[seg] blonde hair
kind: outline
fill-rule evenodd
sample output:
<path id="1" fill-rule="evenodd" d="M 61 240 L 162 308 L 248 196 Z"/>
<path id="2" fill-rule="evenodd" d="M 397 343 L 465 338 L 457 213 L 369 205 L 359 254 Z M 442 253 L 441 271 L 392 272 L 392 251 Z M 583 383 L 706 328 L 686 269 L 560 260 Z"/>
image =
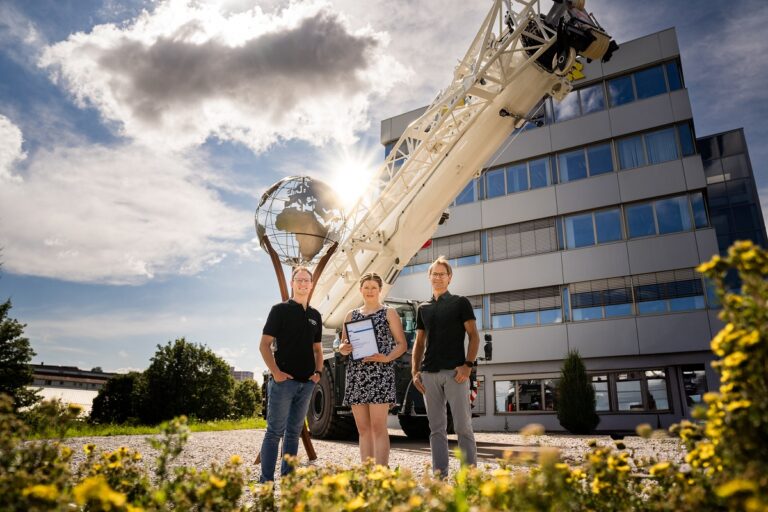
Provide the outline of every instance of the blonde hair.
<path id="1" fill-rule="evenodd" d="M 304 266 L 298 266 L 293 268 L 292 274 L 291 276 L 291 280 L 293 280 L 299 272 L 305 272 L 309 274 L 311 280 L 313 279 L 313 275 L 311 270 L 308 267 Z"/>
<path id="2" fill-rule="evenodd" d="M 383 288 L 383 281 L 381 277 L 376 273 L 367 273 L 362 275 L 359 281 L 360 288 L 365 282 L 370 281 L 374 281 L 378 284 L 379 288 Z"/>
<path id="3" fill-rule="evenodd" d="M 452 269 L 448 261 L 445 257 L 441 255 L 430 265 L 428 273 L 430 276 L 433 272 L 434 267 L 440 265 L 444 266 L 448 275 L 452 277 Z"/>

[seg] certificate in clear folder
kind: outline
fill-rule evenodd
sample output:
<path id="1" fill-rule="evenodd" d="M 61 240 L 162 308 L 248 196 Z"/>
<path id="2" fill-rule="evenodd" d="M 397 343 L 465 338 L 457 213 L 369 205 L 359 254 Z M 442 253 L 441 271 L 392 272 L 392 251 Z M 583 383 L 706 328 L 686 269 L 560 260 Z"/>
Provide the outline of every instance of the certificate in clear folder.
<path id="1" fill-rule="evenodd" d="M 373 322 L 372 318 L 365 318 L 360 320 L 344 323 L 348 338 L 352 346 L 352 359 L 358 360 L 378 353 L 378 349 Z"/>

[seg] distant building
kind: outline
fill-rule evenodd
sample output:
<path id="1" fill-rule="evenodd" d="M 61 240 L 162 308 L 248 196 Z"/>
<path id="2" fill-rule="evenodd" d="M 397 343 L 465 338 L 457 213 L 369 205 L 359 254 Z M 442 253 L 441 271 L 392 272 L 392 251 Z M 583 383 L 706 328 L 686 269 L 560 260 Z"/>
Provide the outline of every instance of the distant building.
<path id="1" fill-rule="evenodd" d="M 32 364 L 33 376 L 33 384 L 29 387 L 39 390 L 39 394 L 44 400 L 58 399 L 67 404 L 75 404 L 81 406 L 84 414 L 88 414 L 92 407 L 93 400 L 109 379 L 116 375 L 115 373 L 83 370 L 72 366 L 57 366 L 41 364 Z"/>
<path id="2" fill-rule="evenodd" d="M 254 372 L 250 371 L 241 371 L 237 370 L 236 371 L 234 367 L 230 367 L 230 372 L 234 379 L 238 382 L 248 380 L 254 380 Z"/>

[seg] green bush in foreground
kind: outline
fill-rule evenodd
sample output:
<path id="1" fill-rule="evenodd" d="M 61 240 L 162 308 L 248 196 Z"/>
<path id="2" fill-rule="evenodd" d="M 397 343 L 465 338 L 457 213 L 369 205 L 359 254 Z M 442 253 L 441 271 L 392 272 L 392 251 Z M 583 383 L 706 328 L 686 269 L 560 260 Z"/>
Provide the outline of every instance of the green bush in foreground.
<path id="1" fill-rule="evenodd" d="M 104 511 L 218 510 L 375 511 L 489 511 L 493 510 L 552 511 L 768 511 L 768 253 L 745 241 L 731 247 L 727 258 L 715 258 L 697 269 L 718 283 L 726 326 L 712 342 L 723 384 L 718 392 L 706 395 L 706 407 L 696 413 L 700 423 L 683 422 L 672 429 L 682 440 L 688 452 L 684 463 L 638 459 L 621 443 L 598 446 L 595 442 L 584 462 L 576 467 L 561 462 L 556 450 L 542 450 L 532 461 L 521 457 L 505 457 L 496 470 L 464 467 L 448 481 L 426 477 L 417 480 L 409 471 L 368 465 L 351 467 L 302 467 L 281 482 L 281 497 L 275 499 L 272 485 L 253 485 L 247 499 L 244 492 L 247 475 L 241 470 L 239 457 L 205 470 L 170 466 L 181 451 L 188 433 L 184 418 L 172 421 L 154 443 L 161 453 L 151 476 L 139 465 L 141 454 L 124 449 L 98 454 L 94 446 L 86 446 L 87 460 L 76 468 L 70 468 L 71 451 L 56 442 L 22 442 L 25 426 L 13 412 L 9 399 L 0 399 L 0 506 L 10 510 L 75 510 Z M 724 291 L 722 279 L 728 268 L 738 269 L 743 285 L 740 295 Z M 650 434 L 650 427 L 637 429 L 640 434 Z"/>

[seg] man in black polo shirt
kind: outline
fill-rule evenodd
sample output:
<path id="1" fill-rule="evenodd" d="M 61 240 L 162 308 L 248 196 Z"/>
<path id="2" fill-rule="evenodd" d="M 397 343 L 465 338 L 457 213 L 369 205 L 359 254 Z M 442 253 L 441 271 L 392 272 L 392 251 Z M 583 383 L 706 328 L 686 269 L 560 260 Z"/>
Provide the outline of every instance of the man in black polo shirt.
<path id="1" fill-rule="evenodd" d="M 321 342 L 322 325 L 320 312 L 308 305 L 309 294 L 312 288 L 312 274 L 306 267 L 296 267 L 293 271 L 291 280 L 292 298 L 287 301 L 273 306 L 265 324 L 260 344 L 260 352 L 271 374 L 268 386 L 267 428 L 261 449 L 261 482 L 273 481 L 280 439 L 284 437 L 282 455 L 297 455 L 299 438 L 304 423 L 313 389 L 320 378 L 323 367 L 323 356 Z M 291 472 L 291 467 L 283 460 L 281 467 L 281 477 Z M 272 344 L 276 339 L 276 350 L 273 355 Z"/>
<path id="2" fill-rule="evenodd" d="M 471 420 L 471 407 L 469 399 L 469 379 L 479 346 L 479 337 L 473 310 L 468 298 L 451 294 L 448 290 L 453 271 L 446 259 L 441 256 L 430 266 L 428 275 L 432 287 L 433 299 L 420 305 L 417 315 L 417 333 L 412 355 L 412 372 L 414 385 L 424 395 L 430 429 L 430 444 L 434 471 L 444 477 L 448 475 L 449 461 L 446 403 L 450 404 L 454 427 L 464 459 L 469 465 L 476 465 L 477 451 Z M 470 337 L 466 353 L 464 346 L 465 334 Z"/>

